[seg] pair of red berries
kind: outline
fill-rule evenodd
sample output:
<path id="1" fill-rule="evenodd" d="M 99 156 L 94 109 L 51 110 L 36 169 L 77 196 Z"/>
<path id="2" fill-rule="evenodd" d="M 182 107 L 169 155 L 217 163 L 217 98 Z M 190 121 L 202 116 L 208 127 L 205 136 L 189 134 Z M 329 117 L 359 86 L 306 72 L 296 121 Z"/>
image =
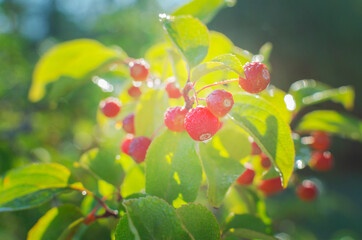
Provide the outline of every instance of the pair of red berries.
<path id="1" fill-rule="evenodd" d="M 208 107 L 202 106 L 198 106 L 190 110 L 184 108 L 179 106 L 173 107 L 168 108 L 164 115 L 164 121 L 166 126 L 172 131 L 180 132 L 186 130 L 191 137 L 192 138 L 197 141 L 204 141 L 211 138 L 219 129 L 220 127 L 219 117 L 225 116 L 231 109 L 234 103 L 234 101 L 231 93 L 221 89 L 217 89 L 207 96 L 206 101 Z"/>
<path id="2" fill-rule="evenodd" d="M 144 59 L 139 59 L 129 62 L 129 66 L 130 74 L 134 81 L 139 82 L 146 81 L 148 77 L 149 73 L 150 66 L 149 65 Z M 138 98 L 141 94 L 142 93 L 139 87 L 133 86 L 131 86 L 127 91 L 130 96 L 134 98 Z"/>
<path id="3" fill-rule="evenodd" d="M 311 133 L 312 140 L 311 147 L 315 150 L 312 154 L 311 160 L 310 160 L 309 164 L 312 169 L 319 171 L 328 171 L 332 168 L 333 164 L 333 158 L 332 154 L 328 151 L 327 150 L 330 146 L 331 141 L 329 135 L 326 133 L 322 131 L 315 131 Z"/>
<path id="4" fill-rule="evenodd" d="M 135 124 L 134 122 L 135 116 L 132 112 L 122 120 L 122 127 L 125 132 L 128 133 L 127 137 L 125 138 L 121 144 L 121 150 L 126 154 L 130 156 L 138 163 L 140 163 L 144 161 L 149 146 L 152 140 L 148 138 L 143 136 L 138 137 L 134 138 L 135 130 Z"/>
<path id="5" fill-rule="evenodd" d="M 261 159 L 261 166 L 265 169 L 269 169 L 271 166 L 272 165 L 270 159 L 265 155 L 257 144 L 257 143 L 253 141 L 251 144 L 252 148 L 251 156 L 252 155 L 260 155 Z"/>

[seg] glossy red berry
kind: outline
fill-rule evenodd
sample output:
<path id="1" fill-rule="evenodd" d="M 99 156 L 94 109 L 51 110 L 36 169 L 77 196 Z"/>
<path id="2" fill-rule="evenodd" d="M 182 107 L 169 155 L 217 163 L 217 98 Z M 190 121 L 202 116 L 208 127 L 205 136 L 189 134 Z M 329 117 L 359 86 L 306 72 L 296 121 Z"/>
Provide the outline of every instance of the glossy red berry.
<path id="1" fill-rule="evenodd" d="M 276 177 L 278 178 L 274 178 L 261 181 L 260 185 L 258 187 L 264 194 L 268 196 L 281 192 L 283 189 L 281 179 L 280 177 Z"/>
<path id="2" fill-rule="evenodd" d="M 136 59 L 138 60 L 131 61 L 129 64 L 130 74 L 134 81 L 144 81 L 147 79 L 149 72 L 150 65 L 143 59 Z"/>
<path id="3" fill-rule="evenodd" d="M 313 131 L 311 135 L 313 139 L 313 143 L 312 141 L 311 146 L 314 150 L 318 150 L 322 151 L 327 150 L 330 146 L 330 139 L 329 135 L 325 132 L 321 131 Z"/>
<path id="4" fill-rule="evenodd" d="M 299 198 L 304 201 L 312 201 L 317 197 L 318 191 L 317 187 L 316 186 L 313 181 L 308 180 L 304 180 L 301 185 L 298 186 L 296 190 L 296 193 Z"/>
<path id="5" fill-rule="evenodd" d="M 176 99 L 181 97 L 182 95 L 180 89 L 178 87 L 176 82 L 170 82 L 166 85 L 165 89 L 168 94 L 169 98 L 174 98 Z"/>
<path id="6" fill-rule="evenodd" d="M 127 91 L 130 96 L 134 98 L 138 98 L 142 93 L 139 87 L 132 86 L 127 90 L 129 91 Z"/>
<path id="7" fill-rule="evenodd" d="M 237 183 L 241 185 L 248 185 L 252 184 L 253 181 L 255 176 L 255 171 L 249 168 L 246 168 L 246 169 L 242 175 L 237 179 Z"/>
<path id="8" fill-rule="evenodd" d="M 198 107 L 192 109 L 186 114 L 185 121 L 185 126 L 186 130 L 190 136 L 192 138 L 197 141 L 204 141 L 211 138 L 218 130 L 219 128 L 219 119 L 212 114 L 209 109 L 203 106 L 196 106 Z"/>
<path id="9" fill-rule="evenodd" d="M 138 163 L 140 163 L 144 161 L 148 148 L 151 143 L 151 139 L 142 136 L 140 137 L 134 138 L 131 142 L 129 146 L 129 149 L 128 154 Z"/>
<path id="10" fill-rule="evenodd" d="M 332 154 L 328 151 L 322 152 L 324 151 L 315 151 L 317 152 L 313 152 L 311 159 L 309 163 L 310 167 L 315 170 L 320 171 L 328 171 L 332 168 L 333 164 L 333 158 Z"/>
<path id="11" fill-rule="evenodd" d="M 122 105 L 119 99 L 112 97 L 110 97 L 106 99 L 101 101 L 99 105 L 99 106 L 101 110 L 104 115 L 110 118 L 117 116 L 121 109 Z"/>
<path id="12" fill-rule="evenodd" d="M 232 94 L 226 91 L 221 89 L 216 89 L 218 90 L 215 90 L 207 96 L 206 100 L 207 106 L 212 113 L 217 117 L 223 117 L 230 111 L 233 106 L 234 102 Z"/>
<path id="13" fill-rule="evenodd" d="M 165 124 L 169 130 L 177 132 L 180 132 L 185 130 L 184 124 L 184 120 L 188 110 L 179 106 L 175 106 L 177 107 L 169 107 L 166 111 L 164 115 L 164 120 Z"/>
<path id="14" fill-rule="evenodd" d="M 258 155 L 262 153 L 261 149 L 260 148 L 256 142 L 252 142 L 251 144 L 252 150 L 251 155 Z"/>
<path id="15" fill-rule="evenodd" d="M 250 93 L 258 93 L 262 91 L 267 87 L 270 82 L 270 74 L 265 64 L 258 62 L 254 62 L 250 63 L 246 63 L 243 67 L 245 75 L 245 78 L 244 78 L 240 76 L 239 79 L 239 84 L 241 88 Z"/>
<path id="16" fill-rule="evenodd" d="M 270 159 L 263 153 L 259 156 L 261 156 L 261 166 L 265 169 L 269 169 L 271 166 L 272 165 Z"/>
<path id="17" fill-rule="evenodd" d="M 121 146 L 121 148 L 122 152 L 123 152 L 128 155 L 129 155 L 129 148 L 131 141 L 132 143 L 133 137 L 134 136 L 130 137 L 132 136 L 128 137 L 127 137 L 122 141 Z"/>
<path id="18" fill-rule="evenodd" d="M 122 127 L 124 131 L 131 134 L 135 134 L 134 121 L 134 114 L 132 113 L 125 117 L 122 121 Z"/>

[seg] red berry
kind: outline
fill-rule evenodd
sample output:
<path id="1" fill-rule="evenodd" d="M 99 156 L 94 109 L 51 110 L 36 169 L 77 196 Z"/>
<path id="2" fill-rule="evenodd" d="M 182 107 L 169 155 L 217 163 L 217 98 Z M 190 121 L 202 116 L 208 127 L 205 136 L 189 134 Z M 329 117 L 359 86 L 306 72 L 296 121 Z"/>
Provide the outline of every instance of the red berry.
<path id="1" fill-rule="evenodd" d="M 132 60 L 129 64 L 130 72 L 131 77 L 135 80 L 133 81 L 144 81 L 147 79 L 149 72 L 150 65 L 143 59 L 138 59 L 133 61 Z"/>
<path id="2" fill-rule="evenodd" d="M 296 190 L 296 192 L 299 198 L 304 201 L 312 201 L 316 198 L 318 191 L 317 187 L 316 186 L 312 181 L 308 180 L 304 180 L 301 185 L 298 186 Z"/>
<path id="3" fill-rule="evenodd" d="M 119 99 L 112 97 L 110 97 L 106 99 L 101 101 L 99 106 L 101 110 L 104 115 L 110 118 L 117 116 L 121 109 L 122 105 Z"/>
<path id="4" fill-rule="evenodd" d="M 174 98 L 176 99 L 181 97 L 182 96 L 181 92 L 176 83 L 177 82 L 168 82 L 165 88 L 166 92 L 167 91 L 169 98 Z"/>
<path id="5" fill-rule="evenodd" d="M 129 148 L 130 144 L 132 141 L 133 140 L 133 136 L 129 137 L 126 137 L 121 144 L 121 148 L 122 152 L 123 152 L 128 155 L 129 155 Z"/>
<path id="6" fill-rule="evenodd" d="M 237 179 L 237 183 L 241 185 L 248 185 L 252 184 L 253 180 L 255 176 L 255 171 L 249 168 L 246 168 L 246 169 L 242 175 Z"/>
<path id="7" fill-rule="evenodd" d="M 265 64 L 258 62 L 254 62 L 250 63 L 246 63 L 243 67 L 245 75 L 245 78 L 244 78 L 240 76 L 239 79 L 239 84 L 241 88 L 250 93 L 258 93 L 262 91 L 267 87 L 270 82 L 270 74 Z"/>
<path id="8" fill-rule="evenodd" d="M 180 132 L 185 130 L 184 124 L 184 120 L 188 110 L 179 106 L 175 106 L 177 107 L 169 107 L 166 111 L 164 115 L 164 120 L 165 124 L 169 130 L 177 132 Z"/>
<path id="9" fill-rule="evenodd" d="M 186 114 L 185 121 L 185 126 L 186 130 L 190 136 L 192 138 L 197 141 L 204 141 L 211 138 L 218 130 L 219 128 L 219 119 L 212 114 L 209 109 L 203 106 L 196 106 L 198 107 L 192 109 Z"/>
<path id="10" fill-rule="evenodd" d="M 127 90 L 129 91 L 127 91 L 130 96 L 134 98 L 138 98 L 141 94 L 142 93 L 139 87 L 132 86 Z"/>
<path id="11" fill-rule="evenodd" d="M 263 153 L 259 156 L 261 156 L 261 166 L 265 169 L 269 169 L 271 166 L 271 162 L 269 158 Z"/>
<path id="12" fill-rule="evenodd" d="M 312 132 L 313 141 L 311 145 L 311 146 L 313 149 L 323 151 L 328 149 L 330 145 L 330 139 L 328 134 L 322 131 L 316 131 Z"/>
<path id="13" fill-rule="evenodd" d="M 133 140 L 130 144 L 128 154 L 138 163 L 140 163 L 144 161 L 148 148 L 151 143 L 151 139 L 142 136 L 140 137 L 134 138 Z"/>
<path id="14" fill-rule="evenodd" d="M 333 158 L 332 154 L 328 151 L 322 152 L 324 151 L 317 151 L 313 153 L 310 161 L 309 164 L 310 165 L 312 169 L 319 171 L 328 171 L 332 168 L 333 164 Z"/>
<path id="15" fill-rule="evenodd" d="M 218 90 L 215 90 L 207 96 L 206 100 L 207 106 L 212 113 L 217 117 L 223 117 L 230 111 L 233 106 L 234 102 L 232 94 L 226 91 L 221 89 L 216 89 Z"/>
<path id="16" fill-rule="evenodd" d="M 251 143 L 252 149 L 251 155 L 258 155 L 262 153 L 261 149 L 259 147 L 256 142 L 253 142 Z"/>
<path id="17" fill-rule="evenodd" d="M 123 119 L 122 123 L 122 127 L 124 131 L 128 133 L 135 134 L 134 121 L 134 114 L 132 114 L 134 113 L 130 114 Z"/>
<path id="18" fill-rule="evenodd" d="M 266 195 L 268 196 L 281 192 L 283 189 L 281 179 L 280 177 L 276 177 L 278 178 L 274 178 L 266 180 L 261 181 L 261 182 L 258 188 Z"/>

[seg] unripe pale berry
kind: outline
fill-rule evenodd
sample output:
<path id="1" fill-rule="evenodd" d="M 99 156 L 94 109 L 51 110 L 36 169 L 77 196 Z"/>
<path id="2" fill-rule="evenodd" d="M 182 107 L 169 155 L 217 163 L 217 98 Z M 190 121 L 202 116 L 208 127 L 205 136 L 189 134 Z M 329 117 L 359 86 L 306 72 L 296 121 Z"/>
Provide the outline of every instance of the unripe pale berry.
<path id="1" fill-rule="evenodd" d="M 298 186 L 296 190 L 296 193 L 299 198 L 304 201 L 313 201 L 317 196 L 318 190 L 316 186 L 313 181 L 308 180 L 304 180 L 301 185 Z"/>
<path id="2" fill-rule="evenodd" d="M 276 177 L 278 178 L 274 178 L 261 181 L 260 185 L 258 187 L 265 195 L 269 196 L 280 192 L 284 190 L 283 189 L 281 179 L 280 177 Z"/>
<path id="3" fill-rule="evenodd" d="M 164 115 L 164 120 L 165 124 L 169 130 L 177 132 L 180 132 L 185 130 L 184 123 L 185 117 L 188 111 L 188 110 L 179 106 L 175 106 L 177 107 L 169 107 L 166 111 Z"/>
<path id="4" fill-rule="evenodd" d="M 248 185 L 252 184 L 253 181 L 255 176 L 255 171 L 249 168 L 246 168 L 246 169 L 243 174 L 241 174 L 239 178 L 236 180 L 238 184 L 243 185 Z"/>
<path id="5" fill-rule="evenodd" d="M 333 164 L 333 158 L 332 154 L 328 151 L 322 152 L 324 151 L 315 151 L 317 152 L 313 152 L 311 159 L 309 163 L 310 167 L 315 170 L 320 171 L 328 171 L 332 168 Z"/>
<path id="6" fill-rule="evenodd" d="M 251 155 L 258 155 L 262 153 L 261 149 L 260 148 L 257 143 L 253 141 L 251 144 L 252 150 Z"/>
<path id="7" fill-rule="evenodd" d="M 196 140 L 197 141 L 204 141 L 211 138 L 218 130 L 219 128 L 219 119 L 212 114 L 209 109 L 203 106 L 196 106 L 198 107 L 192 109 L 186 114 L 185 121 L 185 126 L 186 130 L 192 139 Z"/>
<path id="8" fill-rule="evenodd" d="M 125 117 L 122 121 L 122 127 L 124 131 L 131 134 L 135 134 L 134 121 L 134 114 L 132 113 Z"/>
<path id="9" fill-rule="evenodd" d="M 99 106 L 101 110 L 104 115 L 110 118 L 117 116 L 121 109 L 122 105 L 119 99 L 112 97 L 110 97 L 106 99 L 101 101 L 99 105 Z"/>
<path id="10" fill-rule="evenodd" d="M 131 61 L 129 64 L 130 74 L 134 81 L 144 81 L 147 79 L 149 72 L 150 65 L 143 59 L 136 59 L 138 60 Z"/>
<path id="11" fill-rule="evenodd" d="M 223 117 L 230 111 L 233 106 L 234 102 L 232 94 L 226 91 L 221 89 L 216 89 L 218 90 L 215 90 L 207 96 L 206 100 L 207 106 L 212 113 L 217 117 Z"/>
<path id="12" fill-rule="evenodd" d="M 130 96 L 134 98 L 138 98 L 142 93 L 139 87 L 132 86 L 127 90 L 129 91 L 127 91 Z"/>
<path id="13" fill-rule="evenodd" d="M 128 154 L 138 163 L 140 163 L 144 161 L 148 148 L 151 143 L 151 139 L 141 136 L 133 139 L 134 140 L 130 142 Z"/>
<path id="14" fill-rule="evenodd" d="M 328 149 L 330 146 L 330 139 L 329 135 L 325 132 L 321 131 L 313 131 L 311 135 L 313 138 L 313 142 L 311 143 L 311 147 L 315 150 L 323 151 Z"/>
<path id="15" fill-rule="evenodd" d="M 123 140 L 121 144 L 121 148 L 122 152 L 123 152 L 128 155 L 129 155 L 129 148 L 131 141 L 132 143 L 133 137 L 134 136 L 131 136 L 127 137 Z"/>
<path id="16" fill-rule="evenodd" d="M 271 162 L 269 158 L 263 153 L 259 156 L 261 156 L 261 166 L 265 169 L 269 169 L 271 166 Z"/>
<path id="17" fill-rule="evenodd" d="M 265 64 L 258 62 L 254 62 L 250 63 L 246 63 L 243 67 L 245 75 L 245 78 L 244 78 L 240 76 L 239 79 L 239 84 L 241 88 L 250 93 L 258 93 L 262 91 L 267 87 L 270 82 L 270 74 Z"/>
<path id="18" fill-rule="evenodd" d="M 180 90 L 177 86 L 176 82 L 170 82 L 166 85 L 165 89 L 168 94 L 169 99 L 170 98 L 174 98 L 176 99 L 181 97 L 182 95 Z"/>

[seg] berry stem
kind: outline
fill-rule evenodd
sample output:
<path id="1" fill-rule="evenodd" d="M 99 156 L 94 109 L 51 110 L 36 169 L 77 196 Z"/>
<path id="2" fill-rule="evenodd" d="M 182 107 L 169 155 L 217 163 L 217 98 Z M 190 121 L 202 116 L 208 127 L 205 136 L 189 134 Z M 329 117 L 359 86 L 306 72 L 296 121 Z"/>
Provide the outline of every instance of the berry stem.
<path id="1" fill-rule="evenodd" d="M 189 92 L 192 88 L 194 92 L 194 97 L 198 95 L 197 94 L 191 82 L 190 81 L 190 69 L 187 63 L 187 66 L 188 78 L 186 83 L 183 89 L 182 94 L 185 101 L 185 108 L 189 110 L 190 109 L 192 108 L 194 101 L 194 99 L 189 97 Z"/>
<path id="2" fill-rule="evenodd" d="M 195 93 L 197 94 L 201 92 L 201 91 L 207 88 L 214 86 L 225 84 L 233 82 L 236 82 L 240 80 L 238 79 L 229 79 L 231 80 L 227 80 L 219 82 L 218 82 L 208 85 L 205 86 L 200 89 Z"/>

